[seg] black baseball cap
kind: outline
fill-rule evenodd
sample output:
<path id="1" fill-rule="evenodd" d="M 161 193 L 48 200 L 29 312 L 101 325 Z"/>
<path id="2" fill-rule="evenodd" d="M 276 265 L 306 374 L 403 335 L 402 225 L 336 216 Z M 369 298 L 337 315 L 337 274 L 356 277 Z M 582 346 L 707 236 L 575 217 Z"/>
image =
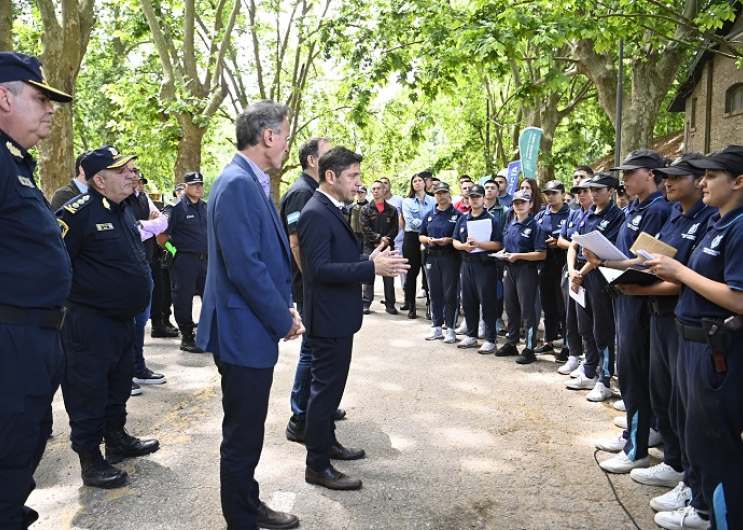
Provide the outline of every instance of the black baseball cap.
<path id="1" fill-rule="evenodd" d="M 68 94 L 49 85 L 46 79 L 41 62 L 35 57 L 29 56 L 25 54 L 12 52 L 0 52 L 0 83 L 4 83 L 16 81 L 21 81 L 34 86 L 44 91 L 51 100 L 61 102 L 71 102 L 73 98 Z"/>
<path id="2" fill-rule="evenodd" d="M 529 202 L 532 200 L 530 194 L 526 192 L 522 191 L 516 191 L 513 195 L 512 199 L 512 203 L 514 202 L 521 201 L 525 201 Z"/>
<path id="3" fill-rule="evenodd" d="M 654 170 L 664 178 L 665 178 L 669 175 L 693 175 L 695 178 L 698 177 L 704 176 L 705 170 L 692 165 L 691 162 L 696 160 L 699 161 L 705 159 L 704 155 L 697 153 L 684 153 L 674 160 L 670 166 Z"/>
<path id="4" fill-rule="evenodd" d="M 729 145 L 720 151 L 711 153 L 699 159 L 689 161 L 689 164 L 697 168 L 704 169 L 723 170 L 728 172 L 735 176 L 743 174 L 743 146 L 733 145 Z"/>
<path id="5" fill-rule="evenodd" d="M 203 175 L 199 172 L 189 172 L 184 175 L 184 182 L 186 185 L 193 184 L 203 183 Z"/>
<path id="6" fill-rule="evenodd" d="M 130 161 L 138 157 L 135 155 L 121 155 L 116 148 L 111 145 L 105 145 L 91 152 L 81 160 L 81 164 L 87 180 L 90 180 L 99 172 L 106 169 L 118 169 L 124 166 Z"/>
<path id="7" fill-rule="evenodd" d="M 617 189 L 619 186 L 619 179 L 606 172 L 599 172 L 589 179 L 583 181 L 577 188 L 589 188 L 594 187 L 599 188 L 603 187 Z"/>
<path id="8" fill-rule="evenodd" d="M 433 193 L 435 194 L 441 192 L 449 192 L 450 190 L 449 184 L 440 181 L 433 185 Z"/>
<path id="9" fill-rule="evenodd" d="M 556 180 L 552 180 L 547 183 L 541 193 L 552 191 L 565 192 L 565 188 L 564 184 L 560 181 Z"/>
<path id="10" fill-rule="evenodd" d="M 474 184 L 469 190 L 468 195 L 471 196 L 475 195 L 476 196 L 483 196 L 485 195 L 485 191 L 483 186 L 479 184 Z"/>
<path id="11" fill-rule="evenodd" d="M 654 169 L 666 167 L 666 160 L 656 152 L 650 149 L 639 149 L 631 152 L 627 155 L 622 165 L 610 169 L 610 171 L 620 170 L 627 171 L 641 168 Z"/>

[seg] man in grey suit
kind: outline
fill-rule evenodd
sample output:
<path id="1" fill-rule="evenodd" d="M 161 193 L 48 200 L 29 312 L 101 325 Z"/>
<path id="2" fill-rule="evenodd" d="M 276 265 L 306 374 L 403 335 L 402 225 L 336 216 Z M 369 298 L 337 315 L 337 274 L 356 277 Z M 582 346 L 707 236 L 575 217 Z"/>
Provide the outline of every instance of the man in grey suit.
<path id="1" fill-rule="evenodd" d="M 278 354 L 278 341 L 296 338 L 305 330 L 292 302 L 290 248 L 275 207 L 270 199 L 270 179 L 266 171 L 280 168 L 288 151 L 289 109 L 284 105 L 262 100 L 250 106 L 237 117 L 236 130 L 238 152 L 212 187 L 208 212 L 208 271 L 199 329 L 198 344 L 203 350 L 212 352 L 221 376 L 224 415 L 220 467 L 221 505 L 229 530 L 285 529 L 298 527 L 299 519 L 294 515 L 273 511 L 259 499 L 259 485 L 253 476 L 262 450 L 269 395 Z"/>

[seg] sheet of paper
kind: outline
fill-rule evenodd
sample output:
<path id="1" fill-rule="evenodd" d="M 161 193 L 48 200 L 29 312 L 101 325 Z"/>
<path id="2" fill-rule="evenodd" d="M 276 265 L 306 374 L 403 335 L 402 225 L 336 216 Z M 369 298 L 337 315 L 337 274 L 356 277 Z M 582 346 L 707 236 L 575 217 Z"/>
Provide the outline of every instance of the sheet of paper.
<path id="1" fill-rule="evenodd" d="M 577 242 L 583 247 L 591 251 L 601 259 L 616 261 L 620 261 L 629 259 L 599 231 L 595 231 L 582 235 L 573 235 L 572 240 Z"/>
<path id="2" fill-rule="evenodd" d="M 607 267 L 600 267 L 598 269 L 605 278 L 609 284 L 612 282 L 624 272 L 623 270 L 609 268 Z"/>
<path id="3" fill-rule="evenodd" d="M 568 288 L 569 296 L 577 302 L 581 307 L 585 308 L 585 290 L 582 286 L 578 286 L 578 293 L 574 292 L 570 287 Z"/>
<path id="4" fill-rule="evenodd" d="M 490 219 L 481 219 L 483 220 L 467 221 L 467 227 L 468 237 L 472 238 L 477 241 L 490 241 L 492 234 L 492 223 Z M 480 248 L 476 248 L 471 253 L 484 252 L 484 250 Z"/>

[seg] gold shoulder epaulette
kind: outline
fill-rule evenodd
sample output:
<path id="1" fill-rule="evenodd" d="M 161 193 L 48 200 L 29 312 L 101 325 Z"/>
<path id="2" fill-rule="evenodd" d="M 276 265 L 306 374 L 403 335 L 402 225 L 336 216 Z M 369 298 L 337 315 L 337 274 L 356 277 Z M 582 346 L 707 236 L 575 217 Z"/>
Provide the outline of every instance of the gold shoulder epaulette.
<path id="1" fill-rule="evenodd" d="M 89 194 L 85 194 L 75 198 L 64 205 L 63 208 L 72 214 L 76 213 L 86 205 L 89 204 L 91 198 Z"/>

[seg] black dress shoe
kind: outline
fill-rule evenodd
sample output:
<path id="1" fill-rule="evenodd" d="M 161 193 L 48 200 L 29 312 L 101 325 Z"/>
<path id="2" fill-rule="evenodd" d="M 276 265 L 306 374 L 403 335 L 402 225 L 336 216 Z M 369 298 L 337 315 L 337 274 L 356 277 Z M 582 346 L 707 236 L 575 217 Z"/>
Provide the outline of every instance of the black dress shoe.
<path id="1" fill-rule="evenodd" d="M 363 313 L 364 315 L 368 315 L 372 312 L 371 311 L 369 307 L 364 307 L 363 309 Z"/>
<path id="2" fill-rule="evenodd" d="M 95 448 L 94 450 L 78 453 L 81 466 L 81 475 L 84 485 L 92 487 L 107 489 L 117 488 L 122 486 L 126 483 L 127 477 L 127 473 L 123 471 L 116 469 L 103 459 L 99 449 Z"/>
<path id="3" fill-rule="evenodd" d="M 321 486 L 334 490 L 357 490 L 361 488 L 362 484 L 361 480 L 352 478 L 337 470 L 331 465 L 326 469 L 319 472 L 312 470 L 308 465 L 305 470 L 305 482 Z"/>
<path id="4" fill-rule="evenodd" d="M 521 364 L 530 364 L 536 361 L 536 356 L 533 349 L 524 348 L 521 353 L 516 359 L 516 363 Z"/>
<path id="5" fill-rule="evenodd" d="M 287 440 L 299 443 L 304 444 L 305 421 L 294 421 L 290 419 L 286 428 L 286 436 Z"/>
<path id="6" fill-rule="evenodd" d="M 257 526 L 263 529 L 275 529 L 279 530 L 286 529 L 292 529 L 299 526 L 299 520 L 297 516 L 288 513 L 275 511 L 268 507 L 265 503 L 261 502 L 260 506 L 258 507 L 256 520 Z"/>
<path id="7" fill-rule="evenodd" d="M 407 318 L 410 319 L 416 319 L 417 317 L 417 311 L 415 306 L 411 306 L 408 312 Z"/>
<path id="8" fill-rule="evenodd" d="M 180 350 L 192 353 L 206 353 L 201 348 L 196 345 L 194 335 L 192 334 L 184 334 L 181 341 Z"/>
<path id="9" fill-rule="evenodd" d="M 393 315 L 397 315 L 398 314 L 398 310 L 393 306 L 392 306 L 385 308 L 385 311 L 389 314 Z"/>
<path id="10" fill-rule="evenodd" d="M 343 446 L 338 442 L 329 448 L 328 454 L 330 459 L 339 460 L 357 460 L 365 457 L 365 452 L 363 449 L 355 448 L 347 448 Z"/>
<path id="11" fill-rule="evenodd" d="M 160 448 L 158 439 L 148 439 L 142 440 L 130 435 L 122 428 L 118 429 L 104 432 L 106 459 L 109 463 L 116 463 L 121 461 L 126 458 L 146 455 L 157 451 Z"/>
<path id="12" fill-rule="evenodd" d="M 344 419 L 346 416 L 346 412 L 343 408 L 338 408 L 334 414 L 333 419 L 334 421 L 338 421 Z"/>
<path id="13" fill-rule="evenodd" d="M 400 306 L 400 310 L 402 311 L 406 311 L 410 309 L 410 305 L 409 302 L 406 301 L 405 303 Z"/>

